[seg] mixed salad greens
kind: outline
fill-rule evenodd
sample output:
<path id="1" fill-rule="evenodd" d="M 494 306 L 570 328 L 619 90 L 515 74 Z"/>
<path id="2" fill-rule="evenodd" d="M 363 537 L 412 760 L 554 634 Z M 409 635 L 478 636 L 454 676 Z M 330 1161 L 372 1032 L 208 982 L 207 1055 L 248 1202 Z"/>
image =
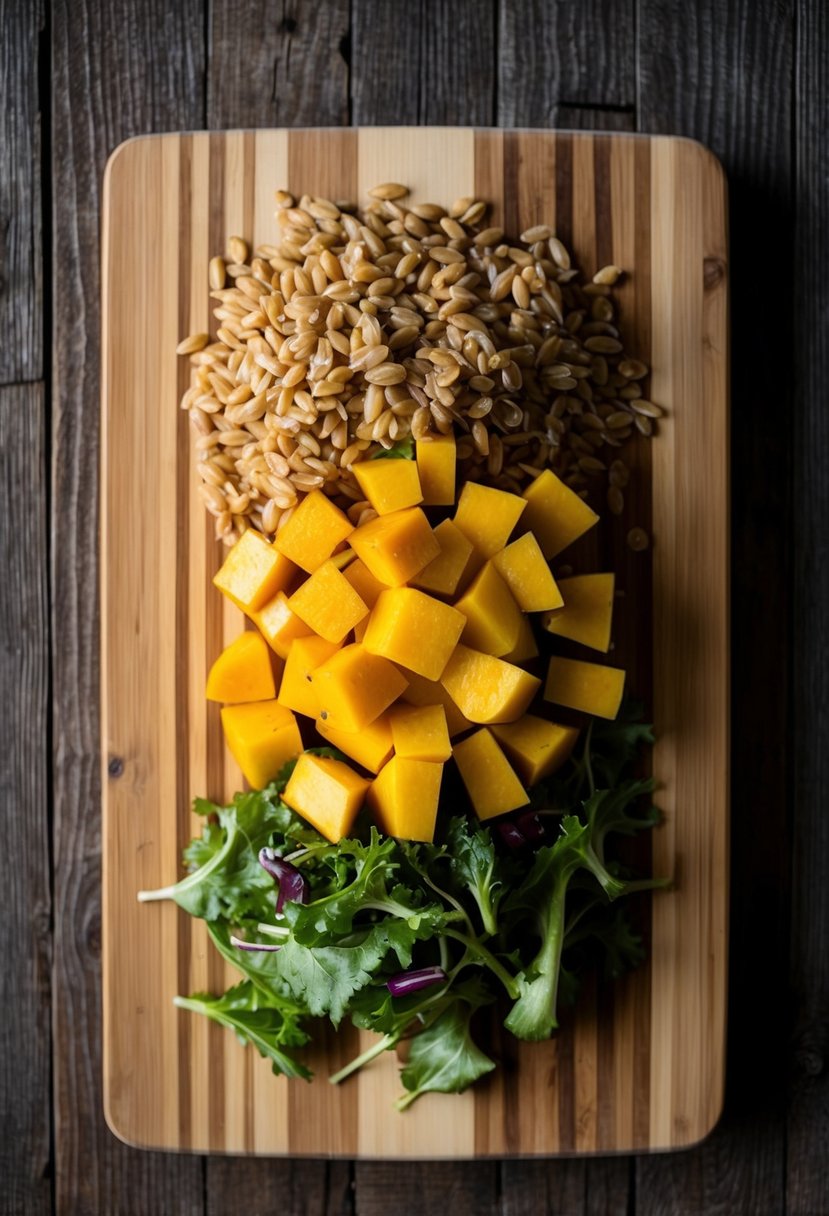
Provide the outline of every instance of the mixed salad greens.
<path id="1" fill-rule="evenodd" d="M 204 819 L 203 831 L 183 852 L 188 874 L 174 886 L 138 895 L 143 900 L 171 898 L 190 914 L 204 919 L 215 947 L 244 977 L 226 993 L 176 997 L 176 1005 L 214 1018 L 271 1061 L 274 1073 L 311 1078 L 299 1050 L 312 1039 L 314 1019 L 327 1018 L 336 1026 L 346 1019 L 378 1036 L 370 1048 L 329 1079 L 336 1084 L 405 1039 L 410 1040 L 397 1107 L 402 1111 L 426 1091 L 461 1092 L 496 1066 L 472 1038 L 475 1015 L 484 1005 L 504 1004 L 504 1026 L 520 1040 L 545 1040 L 557 1029 L 560 1006 L 575 1001 L 581 975 L 598 965 L 611 978 L 640 963 L 645 952 L 623 898 L 665 882 L 633 875 L 611 851 L 611 836 L 633 836 L 659 822 L 650 800 L 654 782 L 636 775 L 640 748 L 654 738 L 629 705 L 615 722 L 592 722 L 579 752 L 553 778 L 532 790 L 531 807 L 484 827 L 460 813 L 444 820 L 435 844 L 412 843 L 382 836 L 369 824 L 354 837 L 331 845 L 280 799 L 294 761 L 265 790 L 238 794 L 227 808 L 199 799 L 194 808 Z"/>

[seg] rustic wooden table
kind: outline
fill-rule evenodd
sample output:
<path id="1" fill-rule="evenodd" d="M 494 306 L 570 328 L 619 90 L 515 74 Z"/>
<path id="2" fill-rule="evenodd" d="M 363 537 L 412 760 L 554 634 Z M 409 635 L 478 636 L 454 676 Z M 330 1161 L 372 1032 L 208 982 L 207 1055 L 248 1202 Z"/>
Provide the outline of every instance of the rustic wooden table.
<path id="1" fill-rule="evenodd" d="M 0 333 L 0 533 L 4 566 L 0 675 L 8 729 L 0 760 L 6 831 L 0 858 L 4 919 L 0 1093 L 0 1208 L 3 1212 L 106 1216 L 224 1216 L 270 1212 L 407 1216 L 447 1207 L 461 1214 L 824 1215 L 829 1211 L 829 895 L 827 666 L 829 607 L 826 384 L 829 379 L 829 7 L 820 0 L 385 0 L 0 0 L 0 167 Z M 670 132 L 699 138 L 721 157 L 730 179 L 733 366 L 733 831 L 730 1034 L 726 1109 L 717 1131 L 701 1146 L 681 1154 L 593 1160 L 414 1165 L 215 1159 L 137 1152 L 117 1142 L 104 1125 L 100 1095 L 100 885 L 97 602 L 99 211 L 103 163 L 119 141 L 139 133 L 183 129 L 346 124 L 498 124 Z"/>

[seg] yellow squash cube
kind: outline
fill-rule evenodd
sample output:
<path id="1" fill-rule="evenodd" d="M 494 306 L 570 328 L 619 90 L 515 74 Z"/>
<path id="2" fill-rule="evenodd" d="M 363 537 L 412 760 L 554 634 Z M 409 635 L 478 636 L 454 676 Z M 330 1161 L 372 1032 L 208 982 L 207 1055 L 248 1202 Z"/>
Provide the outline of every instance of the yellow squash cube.
<path id="1" fill-rule="evenodd" d="M 295 639 L 291 644 L 286 661 L 278 695 L 279 702 L 295 712 L 314 719 L 319 715 L 320 708 L 315 688 L 312 681 L 312 673 L 338 649 L 336 644 L 315 635 Z"/>
<path id="2" fill-rule="evenodd" d="M 343 570 L 344 576 L 369 609 L 373 608 L 382 591 L 386 589 L 387 585 L 379 581 L 372 573 L 361 559 L 357 558 Z"/>
<path id="3" fill-rule="evenodd" d="M 363 493 L 379 516 L 415 506 L 424 500 L 417 467 L 414 461 L 400 458 L 378 458 L 352 464 L 351 469 Z"/>
<path id="4" fill-rule="evenodd" d="M 438 679 L 464 628 L 465 618 L 454 608 L 414 588 L 400 587 L 386 590 L 380 595 L 370 617 L 363 641 L 366 650 L 395 662 L 429 679 Z"/>
<path id="5" fill-rule="evenodd" d="M 432 594 L 449 598 L 454 596 L 466 570 L 473 552 L 472 544 L 452 521 L 447 519 L 435 526 L 434 533 L 440 544 L 440 554 L 411 580 L 412 584 L 420 589 Z"/>
<path id="6" fill-rule="evenodd" d="M 570 755 L 575 745 L 579 732 L 577 728 L 558 724 L 527 713 L 515 722 L 493 726 L 491 731 L 504 750 L 526 785 L 531 787 L 560 768 Z"/>
<path id="7" fill-rule="evenodd" d="M 352 534 L 350 544 L 377 580 L 387 586 L 401 586 L 414 577 L 440 553 L 440 544 L 433 532 L 423 511 L 418 506 L 375 519 L 363 525 Z"/>
<path id="8" fill-rule="evenodd" d="M 455 703 L 467 719 L 475 723 L 487 724 L 514 721 L 524 713 L 542 682 L 513 664 L 459 644 L 446 666 L 441 681 Z"/>
<path id="9" fill-rule="evenodd" d="M 441 705 L 417 706 L 397 705 L 389 711 L 395 755 L 440 763 L 450 758 L 452 751 L 445 711 Z"/>
<path id="10" fill-rule="evenodd" d="M 522 614 L 521 619 L 521 629 L 517 643 L 512 651 L 502 656 L 504 660 L 513 664 L 521 665 L 539 656 L 539 651 L 530 621 L 526 615 Z"/>
<path id="11" fill-rule="evenodd" d="M 389 710 L 358 731 L 353 732 L 343 731 L 331 726 L 327 720 L 318 719 L 316 725 L 318 733 L 327 742 L 373 773 L 377 773 L 390 758 L 393 750 L 393 744 Z"/>
<path id="12" fill-rule="evenodd" d="M 279 591 L 287 588 L 298 573 L 296 565 L 276 549 L 267 539 L 254 529 L 247 529 L 231 549 L 213 580 L 214 585 L 246 613 L 251 614 L 260 608 Z"/>
<path id="13" fill-rule="evenodd" d="M 522 492 L 528 506 L 522 522 L 535 536 L 545 557 L 549 559 L 555 556 L 594 525 L 600 517 L 569 487 L 547 468 Z"/>
<path id="14" fill-rule="evenodd" d="M 252 703 L 227 706 L 221 710 L 221 718 L 227 745 L 249 785 L 255 789 L 262 789 L 277 776 L 282 767 L 302 750 L 302 741 L 294 714 L 274 699 Z"/>
<path id="15" fill-rule="evenodd" d="M 465 645 L 495 656 L 502 656 L 513 651 L 518 642 L 522 628 L 522 613 L 507 585 L 498 573 L 491 561 L 487 561 L 475 577 L 464 595 L 456 601 L 455 607 L 462 613 L 466 621 L 462 636 Z"/>
<path id="16" fill-rule="evenodd" d="M 439 705 L 444 709 L 450 739 L 472 728 L 472 724 L 460 711 L 441 682 L 429 680 L 411 671 L 406 671 L 405 675 L 409 682 L 407 688 L 401 695 L 401 701 L 413 706 L 430 706 Z"/>
<path id="17" fill-rule="evenodd" d="M 333 643 L 340 643 L 359 621 L 368 615 L 368 608 L 350 583 L 332 561 L 327 560 L 310 575 L 293 594 L 288 601 L 290 609 L 318 635 Z"/>
<path id="18" fill-rule="evenodd" d="M 565 606 L 543 617 L 542 624 L 545 630 L 557 636 L 564 637 L 605 653 L 609 650 L 614 599 L 615 579 L 613 573 L 596 573 L 569 577 L 560 581 L 559 586 Z"/>
<path id="19" fill-rule="evenodd" d="M 544 699 L 553 703 L 608 719 L 614 719 L 618 713 L 624 690 L 625 674 L 623 670 L 593 663 L 554 656 L 550 659 L 544 693 Z"/>
<path id="20" fill-rule="evenodd" d="M 264 639 L 255 631 L 245 631 L 221 653 L 212 666 L 207 681 L 206 696 L 208 700 L 230 704 L 244 703 L 272 699 L 275 695 L 275 683 L 270 651 Z"/>
<path id="21" fill-rule="evenodd" d="M 287 596 L 282 590 L 258 612 L 253 614 L 252 618 L 265 639 L 274 651 L 283 659 L 287 657 L 292 641 L 297 638 L 309 635 L 314 631 L 292 611 Z"/>
<path id="22" fill-rule="evenodd" d="M 463 487 L 454 519 L 455 524 L 467 537 L 481 557 L 488 559 L 503 548 L 527 505 L 524 499 L 514 494 L 468 481 Z"/>
<path id="23" fill-rule="evenodd" d="M 434 836 L 443 765 L 427 761 L 394 756 L 379 773 L 368 792 L 367 801 L 382 831 L 391 836 L 409 840 L 431 842 Z"/>
<path id="24" fill-rule="evenodd" d="M 455 501 L 456 459 L 456 443 L 453 435 L 441 435 L 430 439 L 418 440 L 416 444 L 416 456 L 423 496 L 423 502 L 427 505 L 453 505 Z"/>
<path id="25" fill-rule="evenodd" d="M 365 799 L 369 781 L 356 773 L 349 765 L 334 759 L 303 753 L 299 758 L 283 794 L 283 801 L 305 819 L 330 842 L 336 843 L 348 834 Z"/>
<path id="26" fill-rule="evenodd" d="M 333 554 L 341 542 L 347 539 L 354 529 L 347 516 L 321 490 L 314 490 L 301 500 L 286 524 L 277 534 L 274 542 L 277 549 L 306 572 L 311 573 Z"/>
<path id="27" fill-rule="evenodd" d="M 493 557 L 493 564 L 509 587 L 512 594 L 523 612 L 536 612 L 559 608 L 565 602 L 533 532 L 527 532 Z"/>
<path id="28" fill-rule="evenodd" d="M 389 660 L 371 653 L 356 642 L 339 650 L 313 672 L 312 681 L 316 689 L 320 706 L 320 717 L 336 729 L 354 732 L 362 729 L 372 722 L 400 696 L 407 686 L 407 680 Z"/>
<path id="29" fill-rule="evenodd" d="M 486 820 L 526 805 L 528 796 L 519 779 L 490 730 L 483 728 L 454 746 L 454 757 L 474 810 L 479 819 Z"/>

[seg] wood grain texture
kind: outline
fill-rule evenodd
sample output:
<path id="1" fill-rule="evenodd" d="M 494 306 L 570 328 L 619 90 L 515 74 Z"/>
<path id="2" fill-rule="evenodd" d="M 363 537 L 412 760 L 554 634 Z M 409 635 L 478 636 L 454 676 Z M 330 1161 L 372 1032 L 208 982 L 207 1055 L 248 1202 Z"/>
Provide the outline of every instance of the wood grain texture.
<path id="1" fill-rule="evenodd" d="M 45 21 L 43 0 L 23 4 L 2 0 L 0 7 L 0 77 L 4 102 L 0 114 L 0 326 L 4 341 L 0 345 L 0 384 L 36 380 L 43 377 L 42 270 L 41 245 L 41 117 L 39 110 L 40 35 Z M 48 44 L 43 45 L 43 72 L 48 74 Z"/>
<path id="2" fill-rule="evenodd" d="M 498 124 L 505 126 L 564 126 L 560 112 L 586 105 L 593 107 L 633 107 L 635 94 L 635 9 L 633 0 L 587 0 L 581 3 L 548 3 L 543 0 L 518 0 L 500 4 L 496 67 L 498 74 Z"/>
<path id="3" fill-rule="evenodd" d="M 496 53 L 495 5 L 474 0 L 455 0 L 450 6 L 433 0 L 412 0 L 403 7 L 397 0 L 352 0 L 351 84 L 352 122 L 356 125 L 487 125 L 494 121 L 494 81 L 492 69 Z"/>
<path id="4" fill-rule="evenodd" d="M 0 687 L 21 706 L 21 712 L 6 714 L 7 727 L 0 755 L 0 787 L 4 792 L 8 828 L 0 858 L 0 886 L 4 900 L 4 949 L 0 980 L 0 1003 L 4 1011 L 0 1041 L 3 1062 L 0 1071 L 0 1176 L 3 1180 L 0 1209 L 29 1216 L 51 1211 L 50 1080 L 50 1013 L 51 911 L 47 757 L 43 742 L 48 735 L 48 690 L 49 648 L 47 591 L 46 432 L 44 389 L 40 383 L 16 387 L 0 387 L 0 556 L 7 591 L 0 602 Z"/>
<path id="5" fill-rule="evenodd" d="M 786 757 L 789 605 L 786 587 L 790 548 L 782 520 L 787 517 L 791 430 L 779 426 L 780 413 L 794 409 L 791 374 L 768 358 L 764 338 L 752 319 L 752 302 L 765 287 L 766 278 L 755 257 L 763 233 L 788 233 L 792 219 L 791 171 L 792 13 L 788 3 L 727 3 L 714 0 L 683 6 L 668 0 L 641 0 L 639 6 L 638 129 L 686 134 L 708 144 L 728 167 L 732 229 L 730 258 L 732 281 L 740 285 L 732 313 L 732 362 L 736 372 L 732 400 L 732 563 L 734 628 L 731 667 L 735 704 L 744 707 L 747 723 L 733 738 L 732 889 L 741 893 L 732 910 L 727 1118 L 709 1143 L 670 1163 L 643 1158 L 637 1174 L 637 1204 L 645 1213 L 776 1212 L 783 1209 L 785 1054 L 768 1046 L 786 1041 L 788 1012 L 784 985 L 767 983 L 768 974 L 784 975 L 787 965 L 786 909 L 788 900 L 787 813 L 790 791 Z M 791 280 L 782 275 L 775 286 L 781 345 L 790 342 Z M 756 658 L 761 654 L 773 656 L 771 679 Z M 710 277 L 720 273 L 716 258 L 705 269 Z M 780 84 L 772 96 L 764 83 L 772 78 Z"/>
<path id="6" fill-rule="evenodd" d="M 102 672 L 104 758 L 121 760 L 104 785 L 104 1094 L 111 1125 L 138 1144 L 233 1151 L 406 1158 L 530 1155 L 686 1144 L 708 1131 L 719 1111 L 723 1058 L 727 829 L 726 279 L 704 283 L 705 257 L 725 258 L 723 181 L 714 160 L 696 145 L 681 141 L 445 129 L 368 129 L 153 137 L 122 146 L 109 164 L 104 215 L 103 333 Z M 137 905 L 133 892 L 174 880 L 181 848 L 193 832 L 188 803 L 194 794 L 227 795 L 239 778 L 218 746 L 214 708 L 201 698 L 207 665 L 242 622 L 222 609 L 208 581 L 221 556 L 198 501 L 187 427 L 175 404 L 184 371 L 173 354 L 177 338 L 207 323 L 206 265 L 210 254 L 232 230 L 266 241 L 274 224 L 265 201 L 272 185 L 319 193 L 337 183 L 361 196 L 379 177 L 406 180 L 416 200 L 488 191 L 508 203 L 516 229 L 551 218 L 589 272 L 618 249 L 632 270 L 623 306 L 633 348 L 653 357 L 653 392 L 669 411 L 652 459 L 655 546 L 653 635 L 655 712 L 665 727 L 654 759 L 667 821 L 655 835 L 654 865 L 677 878 L 676 889 L 652 903 L 653 962 L 607 994 L 591 987 L 569 1024 L 552 1044 L 511 1046 L 516 1061 L 489 1086 L 450 1101 L 429 1095 L 402 1119 L 386 1113 L 399 1085 L 395 1059 L 388 1054 L 342 1088 L 288 1085 L 226 1036 L 171 1008 L 174 992 L 227 983 L 225 969 L 210 960 L 201 930 L 172 905 Z M 625 549 L 626 518 L 607 532 L 608 551 L 629 588 L 650 587 L 649 559 Z M 630 658 L 633 687 L 650 678 L 650 637 L 621 627 L 617 655 Z M 324 1038 L 313 1061 L 323 1076 L 356 1044 Z M 629 496 L 640 523 L 650 521 L 650 490 L 641 475 L 642 490 Z M 698 458 L 710 472 L 710 482 L 698 478 Z"/>
<path id="7" fill-rule="evenodd" d="M 70 4 L 57 0 L 52 7 L 53 106 L 52 193 L 54 200 L 54 275 L 62 286 L 55 300 L 53 345 L 52 444 L 52 536 L 52 623 L 56 644 L 53 671 L 53 791 L 55 872 L 53 985 L 55 1173 L 55 1211 L 66 1216 L 97 1216 L 102 1212 L 137 1216 L 171 1212 L 188 1216 L 202 1213 L 202 1163 L 134 1153 L 118 1143 L 105 1125 L 101 1105 L 100 869 L 97 566 L 98 449 L 99 207 L 101 175 L 112 146 L 142 130 L 189 127 L 200 123 L 203 88 L 202 9 L 195 0 L 177 5 L 106 0 Z"/>
<path id="8" fill-rule="evenodd" d="M 829 599 L 829 483 L 825 457 L 829 440 L 824 389 L 829 371 L 829 290 L 822 269 L 829 259 L 826 217 L 829 212 L 829 141 L 819 117 L 829 105 L 829 16 L 825 6 L 817 7 L 801 2 L 797 6 L 796 115 L 796 150 L 795 273 L 798 289 L 795 307 L 795 383 L 793 514 L 793 618 L 795 622 L 792 679 L 795 692 L 793 725 L 792 906 L 790 960 L 790 990 L 793 1016 L 791 1073 L 787 1125 L 786 1210 L 794 1216 L 829 1210 L 829 891 L 829 830 L 825 802 L 829 773 L 826 740 L 829 735 L 829 632 L 826 609 Z"/>

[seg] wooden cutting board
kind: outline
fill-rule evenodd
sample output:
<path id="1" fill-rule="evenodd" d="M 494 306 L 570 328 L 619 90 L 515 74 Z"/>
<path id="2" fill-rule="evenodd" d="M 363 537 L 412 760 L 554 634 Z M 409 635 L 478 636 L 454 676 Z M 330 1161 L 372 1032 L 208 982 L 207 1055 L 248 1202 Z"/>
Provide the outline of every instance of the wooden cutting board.
<path id="1" fill-rule="evenodd" d="M 415 1158 L 590 1153 L 681 1147 L 704 1137 L 719 1116 L 723 1092 L 728 887 L 728 361 L 725 182 L 717 161 L 699 145 L 681 139 L 523 131 L 407 128 L 238 132 L 143 137 L 120 146 L 107 167 L 103 218 L 102 570 L 104 1101 L 112 1131 L 131 1144 L 181 1150 Z M 652 870 L 676 881 L 645 908 L 650 963 L 617 983 L 590 987 L 555 1040 L 521 1045 L 494 1030 L 490 1049 L 500 1064 L 493 1078 L 463 1096 L 427 1096 L 402 1116 L 390 1107 L 400 1088 L 393 1052 L 336 1089 L 325 1078 L 359 1050 L 360 1034 L 350 1028 L 328 1036 L 314 1059 L 316 1082 L 288 1082 L 221 1028 L 173 1007 L 174 994 L 223 989 L 236 976 L 208 946 L 204 927 L 170 904 L 138 905 L 135 891 L 171 883 L 180 875 L 180 850 L 194 832 L 193 795 L 230 796 L 242 783 L 223 747 L 218 712 L 202 696 L 208 666 L 243 622 L 210 585 L 222 554 L 196 492 L 187 416 L 176 407 L 189 370 L 174 350 L 181 335 L 210 328 L 207 262 L 237 232 L 258 243 L 272 240 L 275 188 L 350 199 L 385 179 L 408 183 L 416 200 L 443 202 L 469 194 L 492 200 L 495 220 L 513 234 L 539 221 L 553 224 L 587 273 L 613 261 L 630 272 L 618 289 L 627 349 L 653 366 L 650 397 L 667 408 L 656 442 L 636 445 L 625 515 L 607 523 L 599 558 L 614 563 L 622 591 L 614 658 L 628 667 L 632 687 L 650 704 L 660 737 L 653 760 L 665 822 L 652 835 Z M 643 526 L 654 539 L 647 553 L 633 553 L 624 542 L 632 526 Z"/>

